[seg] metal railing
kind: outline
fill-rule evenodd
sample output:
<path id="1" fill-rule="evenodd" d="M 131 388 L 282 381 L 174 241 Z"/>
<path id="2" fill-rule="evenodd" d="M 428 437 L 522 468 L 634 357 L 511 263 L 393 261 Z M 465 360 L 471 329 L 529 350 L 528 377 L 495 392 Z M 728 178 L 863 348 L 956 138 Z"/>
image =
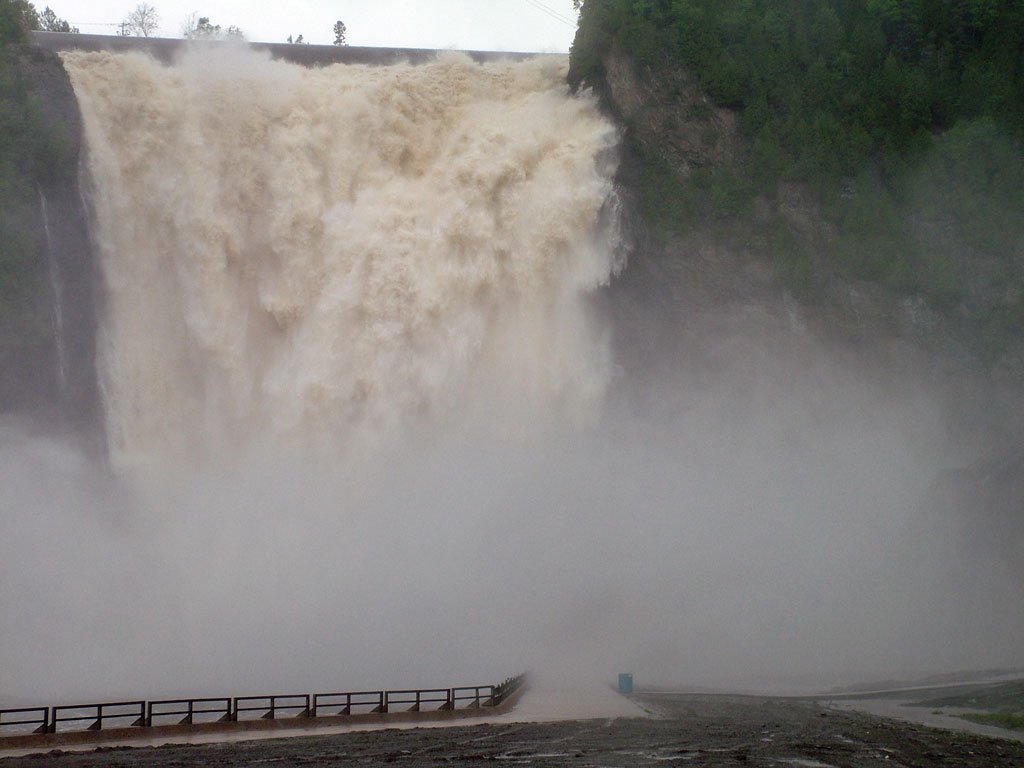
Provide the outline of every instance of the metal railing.
<path id="1" fill-rule="evenodd" d="M 239 715 L 246 712 L 264 712 L 257 719 L 264 719 L 273 720 L 278 719 L 278 712 L 284 712 L 296 718 L 309 717 L 311 694 L 291 694 L 289 695 L 271 695 L 234 697 L 232 719 L 237 721 L 245 718 Z"/>
<path id="2" fill-rule="evenodd" d="M 329 717 L 400 712 L 448 712 L 497 706 L 525 684 L 525 675 L 519 675 L 496 685 L 326 693 L 175 699 L 0 709 L 0 736 L 27 736 L 28 727 L 34 727 L 33 734 L 52 734 L 73 731 L 96 731 L 111 727 L 151 727 L 163 725 L 193 725 L 244 720 Z M 85 727 L 73 727 L 88 722 Z"/>
<path id="3" fill-rule="evenodd" d="M 50 720 L 50 707 L 29 707 L 0 710 L 0 735 L 4 734 L 4 729 L 13 726 L 36 726 L 32 733 L 46 733 L 48 729 Z M 21 719 L 12 719 L 12 716 L 20 716 Z M 33 717 L 27 717 L 30 713 L 36 715 Z"/>
<path id="4" fill-rule="evenodd" d="M 101 730 L 105 721 L 120 721 L 121 725 L 132 727 L 142 727 L 146 725 L 146 701 L 141 701 L 56 706 L 52 707 L 48 731 L 53 734 L 59 732 L 60 724 L 87 721 L 91 723 L 83 730 Z M 133 720 L 129 723 L 124 723 L 129 719 Z"/>
<path id="5" fill-rule="evenodd" d="M 475 709 L 493 705 L 495 686 L 487 685 L 489 686 L 468 686 L 456 687 L 452 689 L 452 698 L 454 707 L 459 709 L 459 702 L 470 702 L 462 708 L 471 709 Z"/>
<path id="6" fill-rule="evenodd" d="M 432 708 L 436 711 L 445 711 L 454 709 L 453 689 L 412 689 L 406 690 L 386 691 L 384 699 L 384 712 L 391 712 L 391 706 L 408 706 L 405 711 L 420 712 L 423 705 L 440 705 Z"/>
<path id="7" fill-rule="evenodd" d="M 214 698 L 184 699 L 172 700 L 150 701 L 147 705 L 146 725 L 150 726 L 168 723 L 153 722 L 162 718 L 183 716 L 174 724 L 185 725 L 191 725 L 195 723 L 195 718 L 199 716 L 202 722 L 223 722 L 232 720 L 232 699 L 228 697 Z M 201 719 L 208 715 L 217 715 L 217 719 L 211 720 Z"/>
<path id="8" fill-rule="evenodd" d="M 343 715 L 381 713 L 385 712 L 385 691 L 375 691 L 373 692 L 354 692 L 314 694 L 311 715 L 313 717 L 333 715 Z"/>
<path id="9" fill-rule="evenodd" d="M 495 706 L 500 704 L 510 696 L 524 686 L 526 682 L 526 672 L 519 675 L 507 678 L 503 682 L 492 688 L 492 701 Z"/>

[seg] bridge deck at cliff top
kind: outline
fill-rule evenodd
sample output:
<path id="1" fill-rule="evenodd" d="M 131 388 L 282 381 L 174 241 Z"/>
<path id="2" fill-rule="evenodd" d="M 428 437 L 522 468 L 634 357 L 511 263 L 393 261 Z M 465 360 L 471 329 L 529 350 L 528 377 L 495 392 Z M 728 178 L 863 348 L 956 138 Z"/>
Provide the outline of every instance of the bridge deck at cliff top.
<path id="1" fill-rule="evenodd" d="M 230 48 L 241 45 L 255 51 L 266 51 L 274 58 L 306 66 L 324 66 L 338 63 L 384 65 L 403 63 L 422 64 L 433 60 L 446 50 L 431 49 L 309 45 L 301 44 L 219 41 L 192 41 L 183 39 L 131 37 L 45 32 L 32 32 L 33 42 L 40 48 L 55 53 L 69 50 L 124 52 L 144 52 L 163 62 L 171 62 L 177 54 L 191 46 Z M 528 52 L 457 51 L 467 55 L 477 62 L 508 60 L 518 61 L 543 55 L 566 55 Z"/>
<path id="2" fill-rule="evenodd" d="M 320 736 L 365 731 L 422 728 L 446 728 L 489 724 L 542 723 L 577 720 L 626 718 L 642 718 L 651 716 L 641 706 L 616 692 L 612 687 L 600 685 L 584 689 L 537 686 L 532 684 L 515 700 L 512 707 L 495 711 L 480 709 L 454 720 L 450 714 L 438 713 L 433 719 L 428 712 L 406 720 L 394 715 L 382 717 L 378 720 L 352 723 L 303 719 L 268 721 L 247 721 L 250 726 L 268 726 L 260 729 L 201 730 L 184 727 L 177 733 L 163 728 L 160 733 L 149 733 L 113 738 L 111 733 L 75 731 L 75 740 L 67 743 L 30 746 L 4 747 L 0 740 L 0 759 L 35 754 L 56 748 L 65 751 L 88 751 L 100 747 L 152 747 L 170 744 L 201 744 L 243 742 L 316 735 Z"/>

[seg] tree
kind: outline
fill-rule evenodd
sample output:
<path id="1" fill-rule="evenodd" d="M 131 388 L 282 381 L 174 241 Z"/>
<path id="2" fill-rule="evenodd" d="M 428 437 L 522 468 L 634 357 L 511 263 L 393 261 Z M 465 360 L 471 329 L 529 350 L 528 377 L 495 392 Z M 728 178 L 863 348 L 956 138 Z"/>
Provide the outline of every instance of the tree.
<path id="1" fill-rule="evenodd" d="M 346 46 L 347 44 L 346 36 L 347 30 L 346 26 L 343 21 L 339 20 L 335 22 L 333 29 L 335 37 L 333 45 L 338 46 Z"/>
<path id="2" fill-rule="evenodd" d="M 70 25 L 68 21 L 57 17 L 56 13 L 48 6 L 39 15 L 39 29 L 50 32 L 79 33 L 79 29 Z"/>
<path id="3" fill-rule="evenodd" d="M 159 28 L 159 17 L 155 7 L 146 2 L 140 2 L 128 15 L 125 20 L 125 29 L 131 34 L 137 36 L 148 37 Z"/>
<path id="4" fill-rule="evenodd" d="M 293 35 L 289 35 L 287 39 L 288 44 L 304 45 L 308 43 L 304 39 L 304 35 L 300 34 L 293 39 Z"/>
<path id="5" fill-rule="evenodd" d="M 0 43 L 17 42 L 24 39 L 26 31 L 39 29 L 40 23 L 39 16 L 33 4 L 24 0 L 0 0 Z"/>
<path id="6" fill-rule="evenodd" d="M 208 17 L 200 17 L 195 13 L 191 13 L 186 19 L 182 26 L 182 34 L 184 38 L 192 40 L 201 39 L 218 39 L 222 37 L 222 29 L 221 25 L 213 25 Z M 228 33 L 234 35 L 233 30 L 237 30 L 238 35 L 241 35 L 241 30 L 236 27 L 229 27 Z"/>
<path id="7" fill-rule="evenodd" d="M 181 28 L 183 37 L 190 40 L 218 40 L 222 39 L 245 40 L 244 31 L 236 25 L 231 25 L 224 29 L 221 25 L 212 23 L 208 17 L 200 17 L 195 13 L 191 13 L 184 21 Z"/>
<path id="8" fill-rule="evenodd" d="M 184 39 L 195 39 L 196 35 L 197 19 L 197 12 L 192 12 L 186 17 L 181 26 L 181 34 Z"/>
<path id="9" fill-rule="evenodd" d="M 212 24 L 208 17 L 199 17 L 196 29 L 198 37 L 205 38 L 216 38 L 220 37 L 221 31 L 221 26 Z"/>

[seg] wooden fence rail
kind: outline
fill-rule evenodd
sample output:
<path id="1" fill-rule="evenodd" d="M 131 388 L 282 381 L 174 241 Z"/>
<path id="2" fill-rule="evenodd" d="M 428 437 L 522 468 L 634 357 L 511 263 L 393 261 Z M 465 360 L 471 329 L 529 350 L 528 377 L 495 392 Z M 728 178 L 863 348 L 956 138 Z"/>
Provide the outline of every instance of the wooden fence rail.
<path id="1" fill-rule="evenodd" d="M 496 685 L 305 694 L 281 694 L 252 696 L 192 698 L 0 709 L 0 739 L 6 736 L 65 733 L 71 731 L 96 731 L 111 727 L 153 727 L 163 725 L 180 725 L 260 719 L 307 718 L 431 711 L 448 712 L 498 706 L 525 684 L 525 675 L 518 675 Z M 89 723 L 83 729 L 72 724 Z M 168 718 L 180 718 L 168 723 Z"/>

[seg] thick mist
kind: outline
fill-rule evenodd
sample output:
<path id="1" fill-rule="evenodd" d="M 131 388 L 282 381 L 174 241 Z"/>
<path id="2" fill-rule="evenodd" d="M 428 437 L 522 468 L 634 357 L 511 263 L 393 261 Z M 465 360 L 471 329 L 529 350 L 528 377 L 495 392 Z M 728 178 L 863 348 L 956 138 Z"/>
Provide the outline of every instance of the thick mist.
<path id="1" fill-rule="evenodd" d="M 893 380 L 796 331 L 737 308 L 682 326 L 645 303 L 643 290 L 613 301 L 620 262 L 613 175 L 615 132 L 591 99 L 568 96 L 563 58 L 479 65 L 453 54 L 427 66 L 298 68 L 241 51 L 191 53 L 169 69 L 138 55 L 65 54 L 84 116 L 104 289 L 99 361 L 111 460 L 103 462 L 23 424 L 0 422 L 0 703 L 165 695 L 206 695 L 485 683 L 528 668 L 561 681 L 594 682 L 631 670 L 643 684 L 804 688 L 954 669 L 1021 663 L 1017 639 L 1024 625 L 1019 578 L 1005 562 L 963 548 L 951 521 L 937 520 L 921 505 L 936 472 L 951 461 L 938 410 L 920 380 Z"/>

